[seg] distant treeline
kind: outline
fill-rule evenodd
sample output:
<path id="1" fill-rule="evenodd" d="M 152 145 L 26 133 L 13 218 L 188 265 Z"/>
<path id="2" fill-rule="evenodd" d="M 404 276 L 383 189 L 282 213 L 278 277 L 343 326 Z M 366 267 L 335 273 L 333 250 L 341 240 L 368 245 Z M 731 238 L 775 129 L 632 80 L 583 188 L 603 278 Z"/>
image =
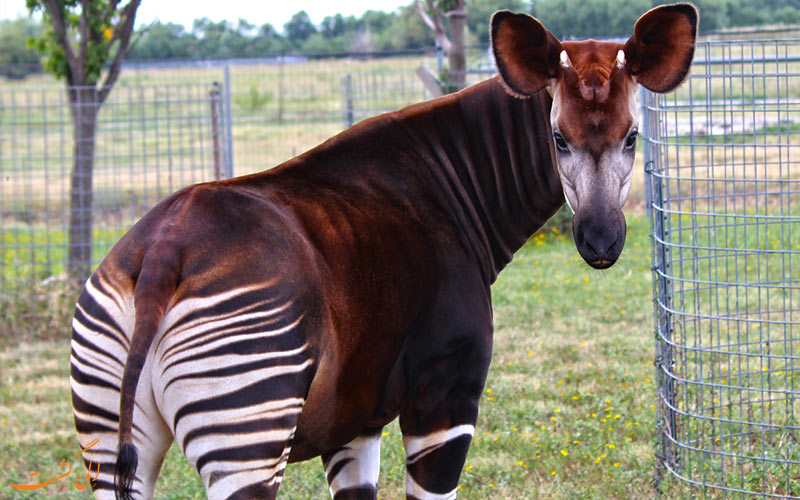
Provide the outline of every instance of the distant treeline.
<path id="1" fill-rule="evenodd" d="M 214 22 L 206 18 L 198 19 L 188 28 L 178 24 L 156 22 L 140 28 L 128 56 L 128 60 L 196 60 L 230 58 L 265 57 L 297 53 L 315 54 L 415 49 L 432 47 L 434 43 L 432 32 L 423 22 L 414 2 L 393 12 L 368 11 L 360 17 L 338 15 L 326 17 L 320 25 L 314 25 L 305 11 L 298 12 L 282 27 L 278 28 L 267 23 L 259 26 L 243 20 Z M 494 10 L 505 9 L 529 12 L 538 18 L 561 39 L 595 37 L 624 37 L 629 35 L 636 20 L 643 12 L 662 2 L 655 0 L 508 0 L 467 0 L 468 23 L 467 43 L 484 44 L 488 42 L 488 21 Z M 708 31 L 736 27 L 800 23 L 800 0 L 693 0 L 700 10 L 700 31 Z M 37 21 L 27 18 L 0 22 L 0 76 L 19 77 L 30 71 L 40 70 L 39 55 L 29 47 L 28 40 L 45 28 Z"/>

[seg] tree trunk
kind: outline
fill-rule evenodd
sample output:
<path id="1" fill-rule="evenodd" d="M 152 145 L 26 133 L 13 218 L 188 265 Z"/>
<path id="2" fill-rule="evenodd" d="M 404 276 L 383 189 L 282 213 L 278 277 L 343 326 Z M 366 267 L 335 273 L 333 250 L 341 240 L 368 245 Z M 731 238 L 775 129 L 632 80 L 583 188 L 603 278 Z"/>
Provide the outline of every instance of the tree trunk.
<path id="1" fill-rule="evenodd" d="M 92 240 L 93 166 L 97 117 L 99 108 L 98 93 L 95 87 L 73 87 L 68 90 L 74 127 L 74 160 L 71 178 L 70 196 L 69 247 L 67 269 L 70 277 L 77 280 L 85 280 L 91 272 Z"/>
<path id="2" fill-rule="evenodd" d="M 466 85 L 466 65 L 465 42 L 465 30 L 467 17 L 462 5 L 458 11 L 452 12 L 449 16 L 450 40 L 450 50 L 448 53 L 448 64 L 453 86 L 458 90 L 463 89 Z"/>

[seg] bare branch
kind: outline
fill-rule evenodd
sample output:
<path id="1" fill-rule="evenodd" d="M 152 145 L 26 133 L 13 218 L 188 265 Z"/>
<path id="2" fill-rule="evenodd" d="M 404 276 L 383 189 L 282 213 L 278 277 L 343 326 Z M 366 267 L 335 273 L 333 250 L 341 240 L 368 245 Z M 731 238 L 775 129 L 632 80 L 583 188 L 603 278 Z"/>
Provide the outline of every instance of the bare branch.
<path id="1" fill-rule="evenodd" d="M 452 10 L 442 14 L 443 16 L 447 18 L 456 17 L 466 17 L 467 15 L 466 11 L 463 9 L 456 9 Z"/>
<path id="2" fill-rule="evenodd" d="M 110 24 L 112 16 L 116 11 L 120 0 L 110 0 L 107 5 L 105 11 L 102 16 L 103 24 L 106 25 Z"/>
<path id="3" fill-rule="evenodd" d="M 466 17 L 467 15 L 464 4 L 464 0 L 456 0 L 452 9 L 446 12 L 443 12 L 441 15 L 447 18 L 454 17 Z"/>
<path id="4" fill-rule="evenodd" d="M 117 51 L 111 64 L 108 73 L 99 93 L 98 102 L 103 103 L 113 87 L 119 75 L 122 62 L 127 53 L 133 28 L 136 12 L 141 0 L 130 0 L 128 4 L 123 8 L 120 21 L 117 25 L 107 47 L 111 46 L 117 39 L 119 43 Z"/>
<path id="5" fill-rule="evenodd" d="M 89 41 L 88 24 L 88 0 L 81 0 L 81 13 L 79 31 L 79 57 L 85 67 L 88 57 L 88 45 Z"/>
<path id="6" fill-rule="evenodd" d="M 451 43 L 447 35 L 447 31 L 444 25 L 440 14 L 433 4 L 433 0 L 426 0 L 428 11 L 421 0 L 417 0 L 417 4 L 420 14 L 425 22 L 434 32 L 434 36 L 446 54 L 450 52 L 451 47 Z M 429 14 L 429 10 L 434 13 L 432 17 Z"/>
<path id="7" fill-rule="evenodd" d="M 81 61 L 77 60 L 68 39 L 65 21 L 62 15 L 62 11 L 59 9 L 57 0 L 45 0 L 44 5 L 51 19 L 57 42 L 61 46 L 64 51 L 66 60 L 70 71 L 66 78 L 69 85 L 82 85 L 84 82 L 84 77 L 82 69 L 83 65 Z"/>
<path id="8" fill-rule="evenodd" d="M 423 2 L 423 0 L 417 0 L 417 4 L 419 12 L 423 20 L 432 30 L 436 31 L 437 26 L 433 19 L 429 15 L 426 9 L 426 5 Z"/>

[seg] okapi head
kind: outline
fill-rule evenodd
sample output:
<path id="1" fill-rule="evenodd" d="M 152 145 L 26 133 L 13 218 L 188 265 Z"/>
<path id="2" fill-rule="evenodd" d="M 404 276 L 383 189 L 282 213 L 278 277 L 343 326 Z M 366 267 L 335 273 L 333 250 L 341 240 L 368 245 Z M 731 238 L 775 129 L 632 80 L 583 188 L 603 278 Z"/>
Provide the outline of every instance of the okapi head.
<path id="1" fill-rule="evenodd" d="M 630 186 L 638 126 L 638 110 L 635 99 L 638 84 L 658 93 L 669 92 L 681 84 L 688 73 L 693 58 L 698 12 L 692 4 L 676 4 L 653 8 L 636 22 L 633 35 L 624 43 L 594 41 L 561 42 L 536 19 L 528 15 L 502 11 L 495 13 L 491 25 L 493 50 L 501 78 L 508 92 L 517 97 L 526 98 L 546 88 L 553 100 L 550 120 L 559 173 L 567 202 L 573 212 L 573 234 L 578 251 L 588 264 L 599 269 L 610 267 L 619 257 L 625 241 L 626 227 L 622 209 Z"/>

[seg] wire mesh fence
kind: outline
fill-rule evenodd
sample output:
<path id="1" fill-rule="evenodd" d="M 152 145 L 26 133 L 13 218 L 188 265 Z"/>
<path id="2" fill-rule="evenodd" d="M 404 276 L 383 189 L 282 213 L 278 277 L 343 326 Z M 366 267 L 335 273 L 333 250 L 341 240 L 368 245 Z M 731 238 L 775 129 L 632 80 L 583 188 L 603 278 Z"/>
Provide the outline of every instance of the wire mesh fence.
<path id="1" fill-rule="evenodd" d="M 374 94 L 362 102 L 360 119 L 426 99 L 425 92 L 402 91 L 397 83 L 403 81 L 408 89 L 420 86 L 413 82 L 415 68 L 435 65 L 435 54 L 431 51 L 408 51 L 382 55 L 325 57 L 293 56 L 265 59 L 170 63 L 132 63 L 125 66 L 121 81 L 136 85 L 161 82 L 222 81 L 229 95 L 234 174 L 242 175 L 269 169 L 313 147 L 346 128 L 346 100 L 344 82 L 346 75 L 368 75 L 375 79 Z M 401 90 L 392 99 L 393 107 L 379 106 L 380 93 Z"/>
<path id="2" fill-rule="evenodd" d="M 91 255 L 92 264 L 97 264 L 119 237 L 156 202 L 170 192 L 196 182 L 266 170 L 324 141 L 357 121 L 427 99 L 432 95 L 416 74 L 420 67 L 436 75 L 437 59 L 434 51 L 413 51 L 400 53 L 323 57 L 292 56 L 273 59 L 126 64 L 118 83 L 99 111 L 94 156 Z M 46 282 L 64 274 L 74 242 L 70 242 L 70 178 L 75 161 L 74 132 L 69 100 L 62 83 L 47 75 L 34 75 L 24 81 L 0 79 L 0 264 L 0 316 L 10 301 L 23 303 Z M 467 57 L 474 71 L 467 75 L 470 83 L 489 76 L 486 48 L 475 48 Z"/>
<path id="3" fill-rule="evenodd" d="M 185 185 L 218 177 L 226 170 L 224 126 L 219 85 L 209 83 L 137 86 L 118 86 L 99 109 L 95 139 L 92 191 L 92 262 L 96 264 L 117 240 L 148 208 L 165 195 Z M 64 274 L 70 242 L 68 237 L 70 216 L 71 178 L 74 166 L 74 127 L 67 95 L 63 88 L 0 88 L 0 266 L 0 299 L 12 295 L 16 297 L 47 279 Z M 81 106 L 98 106 L 95 101 Z"/>
<path id="4" fill-rule="evenodd" d="M 658 400 L 657 485 L 662 497 L 715 499 L 800 498 L 800 253 L 800 41 L 703 42 L 698 47 L 691 77 L 676 94 L 663 96 L 642 92 L 641 134 L 645 139 L 646 188 L 653 232 L 652 247 Z"/>

